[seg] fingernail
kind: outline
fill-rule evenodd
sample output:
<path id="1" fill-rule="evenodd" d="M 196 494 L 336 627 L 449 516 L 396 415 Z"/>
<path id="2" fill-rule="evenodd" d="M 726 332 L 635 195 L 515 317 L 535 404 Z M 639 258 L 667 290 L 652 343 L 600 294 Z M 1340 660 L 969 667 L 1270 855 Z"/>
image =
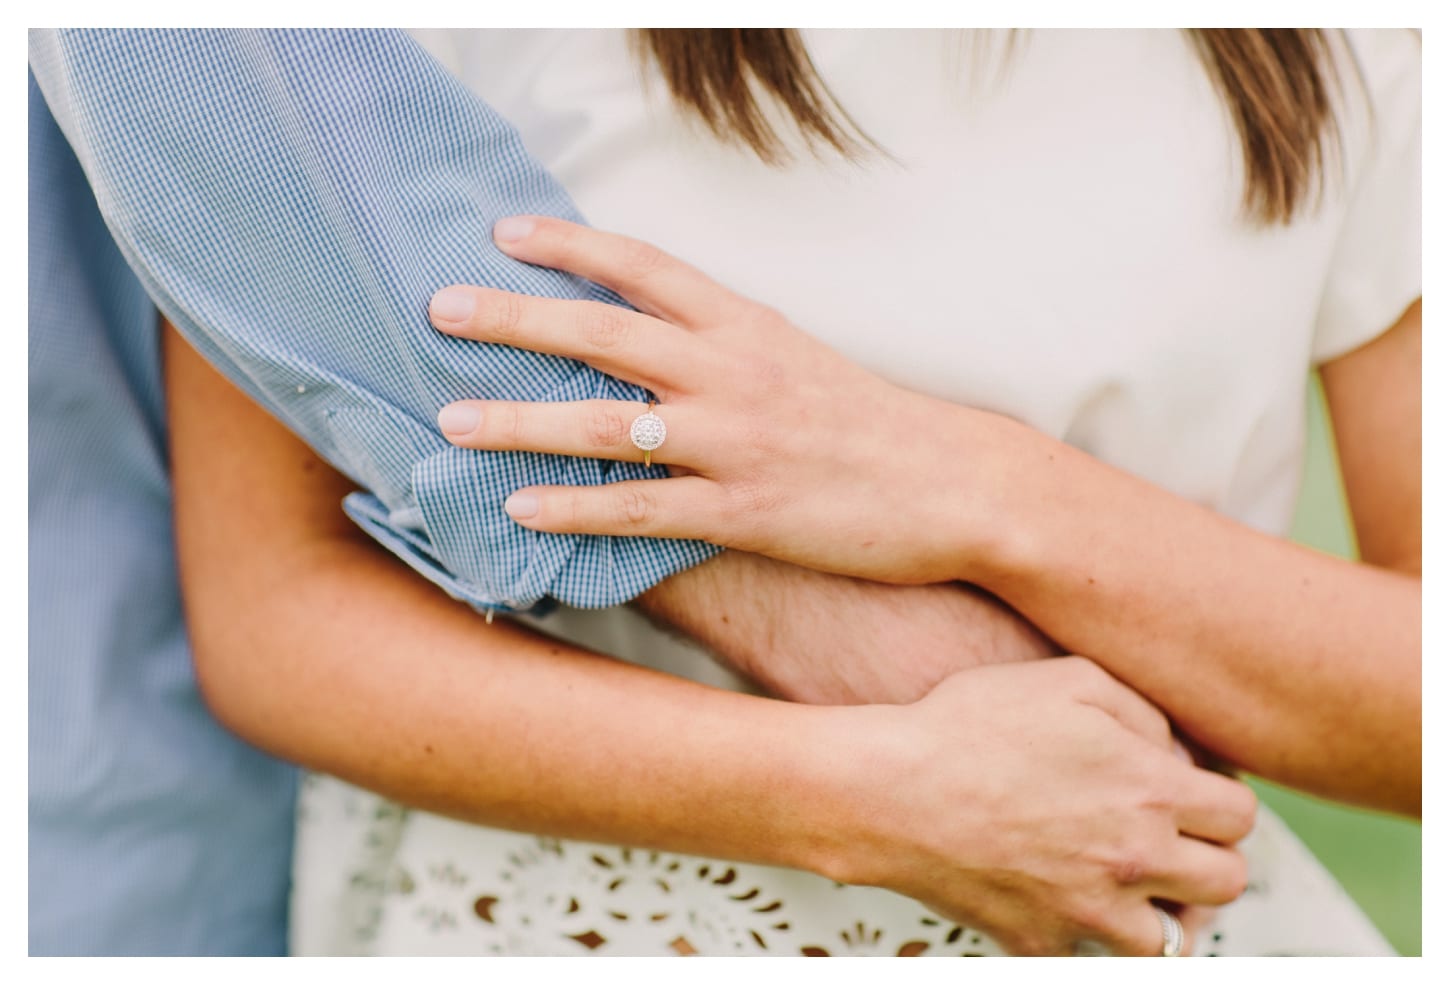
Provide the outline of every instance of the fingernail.
<path id="1" fill-rule="evenodd" d="M 475 406 L 464 403 L 455 403 L 443 407 L 438 414 L 437 419 L 440 429 L 447 434 L 466 434 L 476 430 L 481 420 L 481 411 Z"/>
<path id="2" fill-rule="evenodd" d="M 493 232 L 496 242 L 509 243 L 517 241 L 523 238 L 533 231 L 535 224 L 534 220 L 527 217 L 515 216 L 499 220 L 493 227 Z"/>
<path id="3" fill-rule="evenodd" d="M 438 321 L 453 322 L 462 322 L 471 316 L 475 308 L 475 301 L 472 292 L 459 288 L 446 288 L 433 295 L 429 308 L 432 318 Z"/>
<path id="4" fill-rule="evenodd" d="M 539 498 L 536 493 L 525 491 L 513 493 L 505 502 L 504 507 L 506 512 L 514 519 L 527 519 L 535 517 L 539 510 Z"/>

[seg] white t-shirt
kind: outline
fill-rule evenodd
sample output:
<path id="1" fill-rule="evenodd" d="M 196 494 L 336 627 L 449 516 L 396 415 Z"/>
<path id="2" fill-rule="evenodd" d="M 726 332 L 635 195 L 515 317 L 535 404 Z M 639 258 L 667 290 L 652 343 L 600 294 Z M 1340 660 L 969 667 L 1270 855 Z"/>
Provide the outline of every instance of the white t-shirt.
<path id="1" fill-rule="evenodd" d="M 1287 532 L 1301 475 L 1308 368 L 1352 349 L 1389 327 L 1420 292 L 1419 39 L 1409 31 L 1352 33 L 1374 109 L 1372 122 L 1351 64 L 1345 61 L 1344 180 L 1332 179 L 1321 208 L 1287 226 L 1264 230 L 1241 219 L 1242 151 L 1231 121 L 1184 34 L 1174 31 L 1029 31 L 1014 40 L 966 31 L 807 31 L 807 46 L 827 86 L 854 120 L 895 159 L 874 155 L 859 166 L 804 150 L 792 168 L 769 168 L 743 147 L 720 143 L 673 106 L 655 72 L 642 73 L 622 31 L 417 32 L 420 39 L 449 69 L 517 126 L 527 147 L 557 176 L 593 225 L 653 242 L 749 297 L 769 304 L 858 362 L 909 388 L 1011 416 L 1175 492 L 1268 532 Z"/>
<path id="2" fill-rule="evenodd" d="M 1373 117 L 1346 58 L 1343 179 L 1331 181 L 1321 208 L 1287 227 L 1259 229 L 1239 219 L 1241 151 L 1230 121 L 1185 38 L 1175 31 L 1025 32 L 1007 58 L 1002 41 L 961 32 L 806 32 L 807 46 L 827 85 L 863 130 L 891 153 L 856 165 L 804 151 L 794 166 L 776 170 L 702 132 L 670 104 L 657 80 L 642 76 L 621 31 L 415 32 L 445 65 L 519 128 L 526 145 L 562 182 L 593 224 L 654 242 L 748 296 L 772 305 L 845 353 L 899 384 L 1010 415 L 1189 498 L 1271 533 L 1287 531 L 1300 479 L 1308 370 L 1383 332 L 1419 294 L 1419 40 L 1408 32 L 1353 33 Z M 608 954 L 992 953 L 991 942 L 885 890 L 839 886 L 805 873 L 493 831 L 402 808 L 316 775 L 305 783 L 299 815 L 292 920 L 294 949 L 310 952 Z M 1281 822 L 1264 812 L 1246 843 L 1251 889 L 1204 933 L 1200 953 L 1385 953 L 1385 942 Z M 624 608 L 602 612 L 561 611 L 543 627 L 589 647 L 722 686 L 748 686 Z"/>

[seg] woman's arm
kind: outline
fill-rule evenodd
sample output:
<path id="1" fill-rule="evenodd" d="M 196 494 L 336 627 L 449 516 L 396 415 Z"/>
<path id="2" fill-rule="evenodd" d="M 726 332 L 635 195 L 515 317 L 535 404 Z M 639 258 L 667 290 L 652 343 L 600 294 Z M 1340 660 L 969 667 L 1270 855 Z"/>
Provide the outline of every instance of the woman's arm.
<path id="1" fill-rule="evenodd" d="M 1421 574 L 1422 528 L 1422 419 L 1421 302 L 1417 300 L 1391 330 L 1352 352 L 1322 366 L 1321 373 L 1361 560 L 1368 564 L 1417 576 Z"/>
<path id="2" fill-rule="evenodd" d="M 1162 706 L 1182 728 L 1218 753 L 1263 775 L 1329 797 L 1418 815 L 1421 795 L 1420 370 L 1420 305 L 1418 301 L 1378 340 L 1325 366 L 1323 377 L 1364 564 L 1337 559 L 1246 528 L 1010 423 L 999 432 L 1003 443 L 986 457 L 997 464 L 990 510 L 1009 536 L 966 537 L 983 548 L 968 552 L 962 575 L 994 591 L 1068 647 L 1091 656 Z"/>
<path id="3" fill-rule="evenodd" d="M 656 392 L 670 432 L 654 458 L 687 473 L 665 481 L 583 489 L 549 487 L 520 490 L 505 505 L 517 521 L 536 530 L 696 537 L 830 571 L 907 583 L 961 579 L 995 593 L 1069 651 L 1090 656 L 1164 708 L 1187 733 L 1219 755 L 1271 778 L 1336 798 L 1414 814 L 1419 808 L 1419 583 L 1417 574 L 1349 563 L 1262 534 L 1111 467 L 1010 419 L 905 392 L 852 365 L 772 312 L 727 291 L 698 272 L 648 246 L 553 219 L 506 219 L 494 232 L 501 247 L 520 259 L 575 271 L 621 292 L 647 315 L 467 288 L 475 307 L 470 319 L 434 321 L 446 333 L 579 357 Z M 1418 304 L 1379 343 L 1340 360 L 1325 372 L 1337 423 L 1341 422 L 1352 503 L 1377 559 L 1418 557 L 1419 519 L 1418 456 Z M 598 400 L 578 405 L 468 402 L 469 419 L 446 408 L 439 421 L 452 442 L 465 446 L 635 459 L 627 427 L 643 406 Z"/>
<path id="4" fill-rule="evenodd" d="M 1068 950 L 1080 939 L 1103 940 L 1120 953 L 1153 953 L 1163 942 L 1149 898 L 1211 904 L 1233 899 L 1243 888 L 1243 861 L 1229 848 L 1252 824 L 1253 797 L 1242 785 L 1188 765 L 1170 752 L 1166 721 L 1144 701 L 1083 660 L 1053 660 L 988 667 L 956 675 L 912 706 L 806 707 L 720 691 L 587 653 L 498 620 L 492 627 L 424 582 L 358 532 L 336 507 L 350 485 L 167 332 L 165 348 L 178 547 L 189 628 L 203 694 L 224 724 L 264 749 L 424 808 L 492 826 L 806 868 L 844 881 L 886 886 L 989 932 L 1010 950 L 1035 953 Z"/>
<path id="5" fill-rule="evenodd" d="M 403 568 L 344 516 L 338 504 L 354 487 L 226 382 L 168 328 L 165 349 L 178 549 L 188 624 L 201 691 L 214 712 L 234 732 L 277 755 L 351 780 L 415 805 L 472 821 L 600 840 L 619 839 L 624 816 L 633 840 L 798 866 L 809 852 L 799 820 L 814 810 L 828 763 L 809 759 L 818 748 L 808 739 L 830 710 L 790 708 L 784 705 L 702 687 L 577 650 L 502 620 L 490 625 Z M 745 755 L 745 735 L 771 747 L 786 741 L 804 753 L 798 761 Z M 742 809 L 732 824 L 711 826 L 714 802 L 734 802 Z M 800 789 L 800 800 L 790 807 L 767 793 L 784 785 Z"/>

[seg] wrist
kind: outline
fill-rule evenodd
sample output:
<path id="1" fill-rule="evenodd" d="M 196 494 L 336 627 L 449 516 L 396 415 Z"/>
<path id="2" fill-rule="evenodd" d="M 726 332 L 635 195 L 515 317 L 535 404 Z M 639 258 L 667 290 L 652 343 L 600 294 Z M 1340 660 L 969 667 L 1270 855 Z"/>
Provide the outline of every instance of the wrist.
<path id="1" fill-rule="evenodd" d="M 842 883 L 871 884 L 882 865 L 870 865 L 873 847 L 881 843 L 875 832 L 890 829 L 874 820 L 882 812 L 878 765 L 884 759 L 872 743 L 859 741 L 865 731 L 878 734 L 874 722 L 893 710 L 892 706 L 814 706 L 750 697 L 756 711 L 748 728 L 736 733 L 743 741 L 728 740 L 715 751 L 726 759 L 724 789 L 734 790 L 722 801 L 717 799 L 702 827 L 715 831 L 697 851 L 809 872 Z"/>
<path id="2" fill-rule="evenodd" d="M 953 552 L 953 577 L 999 594 L 1004 581 L 1032 570 L 1040 549 L 1033 513 L 1051 489 L 1054 467 L 1069 448 L 1019 422 L 999 414 L 972 410 L 965 426 L 966 451 L 955 458 L 962 473 L 955 488 L 970 490 L 953 517 L 944 538 Z"/>
<path id="3" fill-rule="evenodd" d="M 900 841 L 901 827 L 893 821 L 894 786 L 905 779 L 907 759 L 896 751 L 906 726 L 903 706 L 867 705 L 818 709 L 809 737 L 800 746 L 816 781 L 805 826 L 812 834 L 794 846 L 790 865 L 842 884 L 890 887 L 887 851 L 893 837 Z"/>

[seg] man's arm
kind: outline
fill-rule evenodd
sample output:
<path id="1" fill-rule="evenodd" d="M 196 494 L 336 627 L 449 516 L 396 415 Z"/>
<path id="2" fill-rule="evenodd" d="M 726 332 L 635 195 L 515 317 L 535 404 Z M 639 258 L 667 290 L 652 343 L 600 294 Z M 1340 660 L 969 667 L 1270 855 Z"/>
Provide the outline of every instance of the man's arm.
<path id="1" fill-rule="evenodd" d="M 1063 652 L 1027 621 L 993 596 L 966 585 L 895 586 L 823 573 L 756 555 L 730 551 L 668 579 L 642 595 L 635 604 L 653 619 L 679 631 L 706 647 L 719 661 L 749 676 L 771 693 L 794 701 L 818 704 L 905 703 L 919 699 L 952 672 L 988 664 L 1053 656 Z"/>
<path id="2" fill-rule="evenodd" d="M 959 666 L 1046 654 L 1047 644 L 1006 607 L 949 587 L 909 591 L 824 576 L 738 554 L 664 581 L 715 552 L 705 544 L 535 534 L 512 523 L 500 507 L 509 491 L 533 483 L 598 483 L 647 474 L 639 465 L 459 450 L 442 441 L 432 420 L 439 405 L 484 391 L 513 398 L 643 397 L 639 390 L 571 361 L 449 339 L 427 325 L 426 306 L 435 287 L 454 282 L 482 283 L 560 297 L 618 298 L 577 278 L 517 263 L 495 250 L 489 230 L 498 217 L 524 210 L 577 217 L 565 193 L 528 155 L 512 128 L 448 75 L 408 37 L 397 32 L 38 31 L 31 34 L 31 67 L 87 172 L 109 227 L 152 296 L 193 345 L 228 377 L 363 488 L 346 503 L 353 518 L 376 539 L 453 595 L 481 608 L 521 609 L 550 596 L 581 607 L 614 604 L 658 584 L 640 603 L 783 696 L 812 701 L 910 700 Z"/>
<path id="3" fill-rule="evenodd" d="M 348 511 L 363 528 L 450 593 L 481 608 L 525 609 L 550 596 L 581 608 L 616 604 L 716 552 L 702 544 L 538 535 L 512 525 L 500 507 L 508 491 L 536 481 L 594 484 L 649 474 L 642 467 L 523 454 L 480 455 L 448 447 L 433 423 L 439 406 L 475 390 L 542 399 L 598 397 L 643 401 L 644 392 L 575 362 L 442 338 L 427 324 L 427 301 L 439 286 L 458 281 L 496 285 L 545 296 L 619 300 L 579 279 L 515 262 L 493 248 L 489 231 L 496 219 L 524 208 L 579 218 L 563 189 L 528 155 L 514 129 L 460 85 L 407 36 L 395 31 L 38 31 L 31 34 L 31 69 L 86 172 L 108 227 L 158 306 L 199 352 L 368 492 L 349 498 Z"/>

